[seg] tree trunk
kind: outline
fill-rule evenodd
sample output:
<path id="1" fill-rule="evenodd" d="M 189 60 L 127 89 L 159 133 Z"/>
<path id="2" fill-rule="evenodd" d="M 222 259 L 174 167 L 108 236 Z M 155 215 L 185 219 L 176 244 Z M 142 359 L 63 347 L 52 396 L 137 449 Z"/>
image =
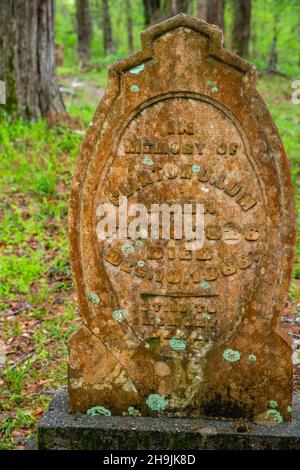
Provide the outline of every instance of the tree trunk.
<path id="1" fill-rule="evenodd" d="M 173 15 L 175 15 L 182 12 L 185 13 L 187 13 L 188 12 L 189 0 L 172 0 L 172 11 Z"/>
<path id="2" fill-rule="evenodd" d="M 279 17 L 277 14 L 274 16 L 273 37 L 270 50 L 268 66 L 267 67 L 267 71 L 270 72 L 275 72 L 277 71 L 278 59 L 278 52 L 277 47 L 279 30 L 278 32 L 278 23 Z"/>
<path id="3" fill-rule="evenodd" d="M 76 0 L 76 9 L 77 31 L 77 50 L 80 63 L 83 64 L 87 62 L 90 58 L 90 45 L 92 34 L 92 22 L 90 14 L 88 0 Z"/>
<path id="4" fill-rule="evenodd" d="M 157 22 L 164 18 L 164 14 L 161 10 L 161 4 L 160 0 L 143 0 L 144 10 L 144 18 L 145 26 L 148 26 Z"/>
<path id="5" fill-rule="evenodd" d="M 144 23 L 145 27 L 149 26 L 151 22 L 150 7 L 150 1 L 148 0 L 143 0 L 144 16 Z"/>
<path id="6" fill-rule="evenodd" d="M 131 0 L 125 0 L 126 10 L 127 24 L 127 28 L 128 46 L 128 50 L 130 53 L 133 52 L 134 47 L 133 44 L 133 27 L 131 13 Z"/>
<path id="7" fill-rule="evenodd" d="M 207 21 L 218 26 L 224 31 L 224 14 L 225 0 L 208 0 L 207 5 Z"/>
<path id="8" fill-rule="evenodd" d="M 54 29 L 54 0 L 1 0 L 0 31 L 0 79 L 6 82 L 7 93 L 5 106 L 1 106 L 0 112 L 3 108 L 8 115 L 14 118 L 22 117 L 27 120 L 36 119 L 42 116 L 52 120 L 67 115 L 59 88 L 55 68 Z"/>
<path id="9" fill-rule="evenodd" d="M 163 3 L 161 10 L 162 10 L 162 14 L 164 15 L 164 18 L 168 18 L 172 16 L 173 16 L 172 9 L 172 4 L 173 0 L 164 0 Z"/>
<path id="10" fill-rule="evenodd" d="M 113 41 L 112 34 L 111 20 L 110 16 L 108 0 L 102 0 L 103 10 L 103 35 L 104 49 L 104 53 L 107 57 L 107 55 L 115 54 L 116 52 L 115 46 Z"/>
<path id="11" fill-rule="evenodd" d="M 255 59 L 257 56 L 258 55 L 257 50 L 257 27 L 256 20 L 254 16 L 253 15 L 251 19 L 251 24 L 250 39 L 249 41 L 251 45 L 251 57 Z"/>
<path id="12" fill-rule="evenodd" d="M 198 0 L 197 5 L 197 16 L 201 19 L 207 21 L 207 0 Z"/>
<path id="13" fill-rule="evenodd" d="M 232 46 L 236 53 L 244 57 L 248 56 L 249 48 L 250 33 L 251 29 L 250 27 L 251 19 L 251 0 L 233 0 L 233 25 L 232 42 Z"/>

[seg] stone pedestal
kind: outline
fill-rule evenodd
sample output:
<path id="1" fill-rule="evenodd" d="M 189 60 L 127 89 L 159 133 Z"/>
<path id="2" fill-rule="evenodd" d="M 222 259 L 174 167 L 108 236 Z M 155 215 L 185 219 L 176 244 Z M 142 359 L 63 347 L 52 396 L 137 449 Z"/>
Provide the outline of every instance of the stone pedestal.
<path id="1" fill-rule="evenodd" d="M 78 413 L 70 415 L 67 411 L 67 392 L 62 388 L 57 394 L 47 412 L 38 425 L 38 449 L 43 450 L 68 449 L 89 450 L 244 450 L 250 449 L 255 450 L 267 449 L 272 450 L 285 450 L 300 449 L 300 397 L 294 398 L 292 422 L 271 426 L 260 425 L 238 421 L 172 418 L 94 416 Z"/>

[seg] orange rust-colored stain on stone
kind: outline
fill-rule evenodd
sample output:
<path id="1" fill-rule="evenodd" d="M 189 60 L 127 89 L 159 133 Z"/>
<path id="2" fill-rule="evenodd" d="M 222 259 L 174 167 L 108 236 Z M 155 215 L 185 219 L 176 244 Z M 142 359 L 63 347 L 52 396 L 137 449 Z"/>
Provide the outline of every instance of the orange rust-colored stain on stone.
<path id="1" fill-rule="evenodd" d="M 133 405 L 142 415 L 156 414 L 146 404 L 149 395 L 156 396 L 168 404 L 160 413 L 176 416 L 262 419 L 268 411 L 270 401 L 277 401 L 279 414 L 286 420 L 292 419 L 287 410 L 292 398 L 292 368 L 290 343 L 277 326 L 286 298 L 293 264 L 295 241 L 295 211 L 288 162 L 278 132 L 262 99 L 256 90 L 256 72 L 254 66 L 223 48 L 221 30 L 203 21 L 180 14 L 142 32 L 142 51 L 112 65 L 110 69 L 108 90 L 97 110 L 82 147 L 75 171 L 70 207 L 69 226 L 71 261 L 81 314 L 85 325 L 69 341 L 69 412 L 85 411 L 96 405 L 107 407 L 113 414 L 121 414 Z M 101 217 L 96 213 L 100 204 L 111 202 L 118 211 L 119 197 L 125 197 L 132 203 L 144 204 L 150 212 L 151 204 L 202 203 L 205 214 L 204 247 L 200 250 L 187 250 L 185 239 L 114 240 L 110 242 L 97 238 L 97 227 Z"/>

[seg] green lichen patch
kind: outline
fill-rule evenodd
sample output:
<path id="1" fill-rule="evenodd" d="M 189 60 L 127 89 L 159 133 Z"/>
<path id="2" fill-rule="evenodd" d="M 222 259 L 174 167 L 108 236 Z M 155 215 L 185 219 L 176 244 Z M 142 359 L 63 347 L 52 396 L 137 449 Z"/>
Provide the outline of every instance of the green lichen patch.
<path id="1" fill-rule="evenodd" d="M 114 311 L 113 311 L 112 315 L 113 319 L 120 323 L 124 321 L 128 315 L 126 311 L 121 309 L 119 309 Z"/>
<path id="2" fill-rule="evenodd" d="M 211 319 L 211 315 L 207 312 L 203 312 L 202 315 L 203 318 L 209 320 Z"/>
<path id="3" fill-rule="evenodd" d="M 292 413 L 292 407 L 289 405 L 287 408 L 287 412 L 290 413 Z"/>
<path id="4" fill-rule="evenodd" d="M 130 89 L 131 89 L 131 91 L 135 93 L 139 91 L 139 87 L 136 85 L 132 85 Z"/>
<path id="5" fill-rule="evenodd" d="M 278 404 L 277 401 L 273 400 L 270 400 L 269 403 L 269 408 L 270 408 L 266 413 L 264 418 L 266 421 L 270 421 L 279 424 L 283 422 L 283 418 L 279 411 L 275 408 L 278 408 Z"/>
<path id="6" fill-rule="evenodd" d="M 156 316 L 155 319 L 155 323 L 158 324 L 162 321 L 161 320 L 160 317 Z"/>
<path id="7" fill-rule="evenodd" d="M 216 87 L 212 87 L 211 90 L 212 93 L 214 93 L 218 92 L 218 88 Z"/>
<path id="8" fill-rule="evenodd" d="M 140 74 L 144 69 L 145 67 L 144 63 L 138 65 L 137 66 L 130 69 L 129 70 L 130 73 L 136 75 Z"/>
<path id="9" fill-rule="evenodd" d="M 135 246 L 139 248 L 142 247 L 143 243 L 142 240 L 136 240 L 135 242 Z"/>
<path id="10" fill-rule="evenodd" d="M 96 406 L 87 410 L 87 414 L 92 416 L 97 415 L 111 416 L 111 411 L 108 409 L 102 406 Z"/>
<path id="11" fill-rule="evenodd" d="M 153 165 L 153 159 L 152 161 L 151 157 L 148 156 L 144 156 L 143 163 L 150 166 Z"/>
<path id="12" fill-rule="evenodd" d="M 200 165 L 194 164 L 192 166 L 192 172 L 195 173 L 199 173 L 200 171 Z"/>
<path id="13" fill-rule="evenodd" d="M 283 422 L 283 418 L 277 409 L 271 409 L 267 411 L 265 415 L 265 420 L 271 422 L 269 421 L 279 424 Z"/>
<path id="14" fill-rule="evenodd" d="M 206 281 L 202 281 L 200 284 L 200 286 L 204 289 L 208 289 L 210 287 L 208 282 Z"/>
<path id="15" fill-rule="evenodd" d="M 127 243 L 123 245 L 122 244 L 121 249 L 122 253 L 126 254 L 130 254 L 134 253 L 134 247 L 129 243 Z"/>
<path id="16" fill-rule="evenodd" d="M 122 415 L 123 416 L 141 416 L 141 413 L 137 409 L 132 406 L 129 406 L 127 410 L 128 411 L 123 412 Z"/>
<path id="17" fill-rule="evenodd" d="M 178 351 L 185 350 L 187 346 L 187 340 L 183 338 L 181 338 L 173 337 L 169 342 L 169 346 L 174 350 Z"/>
<path id="18" fill-rule="evenodd" d="M 254 354 L 251 354 L 248 356 L 248 360 L 251 362 L 255 362 L 257 358 L 256 357 Z"/>
<path id="19" fill-rule="evenodd" d="M 213 85 L 213 84 L 212 80 L 207 80 L 207 85 L 209 86 Z"/>
<path id="20" fill-rule="evenodd" d="M 240 360 L 241 355 L 239 351 L 235 351 L 231 349 L 226 349 L 223 353 L 223 358 L 226 360 L 230 362 L 236 362 Z"/>
<path id="21" fill-rule="evenodd" d="M 139 267 L 143 267 L 145 265 L 145 261 L 141 260 L 139 260 L 137 264 L 138 264 Z"/>
<path id="22" fill-rule="evenodd" d="M 100 298 L 99 297 L 96 293 L 92 292 L 90 292 L 87 294 L 87 298 L 91 303 L 96 304 L 98 304 L 100 302 Z"/>
<path id="23" fill-rule="evenodd" d="M 160 411 L 165 410 L 168 406 L 168 402 L 164 395 L 156 394 L 150 394 L 147 399 L 146 402 L 147 406 L 153 411 Z"/>

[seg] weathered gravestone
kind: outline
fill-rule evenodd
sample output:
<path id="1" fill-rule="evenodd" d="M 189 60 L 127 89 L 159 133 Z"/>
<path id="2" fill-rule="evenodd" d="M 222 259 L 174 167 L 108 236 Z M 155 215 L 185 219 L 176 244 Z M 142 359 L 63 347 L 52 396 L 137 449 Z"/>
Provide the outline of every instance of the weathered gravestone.
<path id="1" fill-rule="evenodd" d="M 256 90 L 256 72 L 254 66 L 222 47 L 222 33 L 217 27 L 181 14 L 148 29 L 142 35 L 142 51 L 116 63 L 110 68 L 108 90 L 97 110 L 84 142 L 75 173 L 70 212 L 70 237 L 72 266 L 83 325 L 69 341 L 69 413 L 84 412 L 98 405 L 101 412 L 121 415 L 126 412 L 149 416 L 205 417 L 291 420 L 292 374 L 291 349 L 288 339 L 278 327 L 278 321 L 284 307 L 293 264 L 295 238 L 293 197 L 287 158 L 276 128 L 262 99 Z M 136 202 L 150 208 L 151 204 L 203 204 L 205 235 L 203 248 L 195 250 L 186 249 L 186 239 L 153 239 L 142 231 L 139 239 L 100 240 L 96 231 L 101 218 L 99 205 L 110 202 L 117 210 L 121 197 L 126 197 L 128 206 Z"/>

